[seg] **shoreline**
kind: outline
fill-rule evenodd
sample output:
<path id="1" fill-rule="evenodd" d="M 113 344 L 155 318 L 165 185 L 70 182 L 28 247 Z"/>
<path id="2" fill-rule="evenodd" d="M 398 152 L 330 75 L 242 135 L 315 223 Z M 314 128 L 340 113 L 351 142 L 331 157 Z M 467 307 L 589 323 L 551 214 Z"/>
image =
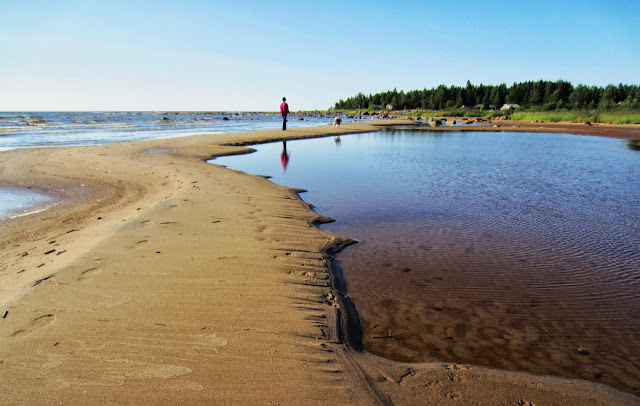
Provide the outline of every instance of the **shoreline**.
<path id="1" fill-rule="evenodd" d="M 530 132 L 553 133 L 566 133 L 578 135 L 586 135 L 636 140 L 640 139 L 640 125 L 631 124 L 625 125 L 606 124 L 596 123 L 587 125 L 583 123 L 546 123 L 524 122 L 509 120 L 491 120 L 488 125 L 480 126 L 441 126 L 425 128 L 437 131 L 489 131 L 512 132 Z"/>
<path id="2" fill-rule="evenodd" d="M 395 404 L 477 402 L 484 404 L 512 404 L 516 402 L 596 404 L 638 404 L 638 398 L 598 384 L 446 363 L 411 365 L 380 359 L 349 345 L 349 299 L 330 256 L 350 240 L 329 234 L 313 225 L 330 220 L 311 210 L 294 189 L 278 186 L 262 178 L 207 163 L 206 158 L 247 151 L 241 146 L 264 142 L 374 131 L 384 126 L 409 124 L 405 121 L 351 123 L 338 130 L 329 126 L 196 136 L 44 151 L 36 149 L 3 152 L 0 173 L 4 182 L 47 189 L 72 202 L 25 218 L 12 220 L 0 232 L 0 313 L 6 315 L 0 323 L 0 359 L 6 372 L 0 397 L 6 404 L 25 404 L 46 398 L 51 404 L 129 402 L 147 403 L 174 402 L 349 404 Z"/>

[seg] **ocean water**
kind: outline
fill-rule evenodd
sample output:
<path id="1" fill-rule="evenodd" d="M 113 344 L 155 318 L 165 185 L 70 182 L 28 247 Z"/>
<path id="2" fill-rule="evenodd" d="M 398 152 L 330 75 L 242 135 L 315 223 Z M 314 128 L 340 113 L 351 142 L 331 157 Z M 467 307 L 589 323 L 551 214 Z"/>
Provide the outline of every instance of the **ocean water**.
<path id="1" fill-rule="evenodd" d="M 102 144 L 147 139 L 234 132 L 279 128 L 282 124 L 281 115 L 274 113 L 221 112 L 0 112 L 0 151 L 31 147 L 47 147 Z M 41 206 L 48 200 L 37 197 L 27 189 L 11 188 L 4 190 L 0 196 L 0 219 L 14 215 L 18 212 L 33 209 Z M 315 114 L 301 115 L 291 114 L 287 122 L 290 128 L 331 124 L 335 116 Z M 343 117 L 344 122 L 355 121 L 347 117 Z"/>
<path id="2" fill-rule="evenodd" d="M 43 147 L 98 144 L 156 138 L 161 138 L 202 134 L 235 132 L 277 128 L 281 127 L 282 119 L 278 113 L 222 112 L 0 112 L 0 150 L 29 147 Z M 334 116 L 310 115 L 300 115 L 292 114 L 287 121 L 290 128 L 331 124 Z M 344 123 L 354 120 L 343 116 Z"/>
<path id="3" fill-rule="evenodd" d="M 511 133 L 440 133 L 400 130 L 286 143 L 287 159 L 282 159 L 283 143 L 260 145 L 254 154 L 221 158 L 211 161 L 250 173 L 273 176 L 273 182 L 308 190 L 301 197 L 337 221 L 322 228 L 361 241 L 337 255 L 361 321 L 365 350 L 398 361 L 445 361 L 591 380 L 637 394 L 640 387 L 640 193 L 640 153 L 623 140 L 565 134 Z"/>

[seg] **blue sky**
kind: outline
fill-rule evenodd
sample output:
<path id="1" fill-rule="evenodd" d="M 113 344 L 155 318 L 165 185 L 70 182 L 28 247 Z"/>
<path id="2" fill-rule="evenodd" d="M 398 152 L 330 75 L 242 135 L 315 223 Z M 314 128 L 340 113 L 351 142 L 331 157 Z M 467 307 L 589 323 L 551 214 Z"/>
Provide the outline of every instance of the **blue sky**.
<path id="1" fill-rule="evenodd" d="M 640 4 L 637 0 L 583 1 L 406 1 L 259 1 L 31 0 L 0 0 L 0 111 L 67 110 L 277 110 L 281 97 L 286 95 L 292 110 L 325 109 L 357 92 L 374 93 L 395 88 L 406 91 L 448 85 L 508 83 L 543 79 L 602 86 L 611 83 L 640 83 Z"/>

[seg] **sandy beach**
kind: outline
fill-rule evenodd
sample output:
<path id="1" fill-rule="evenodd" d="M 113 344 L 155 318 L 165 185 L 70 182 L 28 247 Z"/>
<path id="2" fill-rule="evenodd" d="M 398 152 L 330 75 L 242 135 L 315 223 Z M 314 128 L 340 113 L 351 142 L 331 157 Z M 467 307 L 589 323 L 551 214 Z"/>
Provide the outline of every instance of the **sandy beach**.
<path id="1" fill-rule="evenodd" d="M 347 236 L 333 236 L 314 225 L 331 220 L 312 210 L 294 190 L 271 183 L 265 177 L 250 175 L 205 162 L 211 157 L 247 152 L 247 144 L 373 131 L 408 120 L 346 124 L 338 129 L 328 126 L 196 136 L 81 147 L 26 149 L 0 152 L 0 186 L 21 186 L 55 196 L 59 204 L 42 212 L 1 222 L 0 238 L 0 403 L 9 405 L 44 404 L 209 404 L 366 405 L 386 404 L 573 405 L 639 405 L 639 397 L 590 382 L 444 363 L 401 364 L 358 351 L 358 345 L 349 345 L 345 300 L 336 288 L 340 282 L 332 271 L 330 253 L 351 242 Z M 640 139 L 640 126 L 522 123 L 499 121 L 496 127 L 437 127 L 433 131 L 466 130 L 561 132 Z"/>

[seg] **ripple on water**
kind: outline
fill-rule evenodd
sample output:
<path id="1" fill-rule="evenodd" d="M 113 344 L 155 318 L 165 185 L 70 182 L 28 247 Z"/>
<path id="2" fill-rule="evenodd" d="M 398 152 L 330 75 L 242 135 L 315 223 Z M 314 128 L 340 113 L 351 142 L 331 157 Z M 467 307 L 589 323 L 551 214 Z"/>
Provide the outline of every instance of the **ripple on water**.
<path id="1" fill-rule="evenodd" d="M 432 134 L 399 131 L 341 137 L 340 145 L 322 139 L 305 144 L 287 143 L 291 158 L 286 172 L 277 167 L 281 146 L 258 148 L 258 153 L 219 162 L 247 172 L 273 175 L 276 182 L 309 190 L 303 197 L 321 213 L 337 220 L 323 229 L 362 241 L 337 255 L 362 324 L 365 349 L 393 360 L 457 362 L 591 380 L 638 394 L 640 379 L 640 243 L 640 156 L 619 140 L 561 134 L 456 133 Z M 262 150 L 270 152 L 266 159 L 275 167 L 251 166 L 250 160 L 260 160 Z M 306 180 L 298 172 L 308 172 Z"/>

